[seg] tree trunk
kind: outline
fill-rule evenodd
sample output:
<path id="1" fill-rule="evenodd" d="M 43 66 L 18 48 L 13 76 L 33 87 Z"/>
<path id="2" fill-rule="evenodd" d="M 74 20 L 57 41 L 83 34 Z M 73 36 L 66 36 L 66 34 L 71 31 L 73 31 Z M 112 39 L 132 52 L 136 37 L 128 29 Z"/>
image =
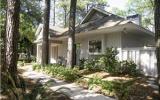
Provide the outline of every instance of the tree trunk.
<path id="1" fill-rule="evenodd" d="M 155 36 L 156 46 L 156 50 L 157 64 L 158 79 L 159 91 L 160 94 L 160 0 L 155 0 Z"/>
<path id="2" fill-rule="evenodd" d="M 67 61 L 67 65 L 68 67 L 72 67 L 73 68 L 75 64 L 75 58 L 74 60 L 75 56 L 75 46 L 74 48 L 75 40 L 75 22 L 76 10 L 76 6 L 77 0 L 71 0 L 70 10 L 69 23 L 69 31 L 68 42 L 68 46 Z"/>
<path id="3" fill-rule="evenodd" d="M 2 42 L 0 50 L 1 48 L 1 56 L 0 54 L 1 58 L 1 62 L 0 63 L 1 67 L 1 71 L 4 72 L 6 71 L 6 65 L 5 67 L 6 63 L 5 50 L 6 52 L 5 48 L 5 44 L 6 34 L 5 36 L 6 32 L 5 29 L 6 31 L 5 26 L 6 28 L 6 20 L 5 23 L 3 27 L 4 29 L 2 32 L 1 30 L 1 40 Z"/>
<path id="4" fill-rule="evenodd" d="M 64 9 L 64 28 L 67 27 L 67 7 L 62 8 Z"/>
<path id="5" fill-rule="evenodd" d="M 54 6 L 53 13 L 54 11 L 53 16 L 53 26 L 55 26 L 55 4 L 56 0 L 53 0 L 54 5 L 53 3 Z"/>
<path id="6" fill-rule="evenodd" d="M 1 35 L 1 42 L 2 40 L 1 44 L 1 48 L 0 49 L 1 49 L 0 53 L 1 51 L 0 58 L 1 56 L 0 61 L 1 59 L 0 63 L 1 71 L 4 72 L 6 71 L 6 63 L 5 50 L 6 52 L 5 48 L 5 44 L 6 34 L 5 36 L 6 32 L 6 19 L 3 20 L 5 21 L 1 23 L 5 23 L 4 24 L 1 28 L 1 33 L 0 31 Z M 6 9 L 7 5 L 7 3 L 5 0 L 4 4 L 5 6 L 4 10 L 5 9 L 5 19 L 7 17 L 7 7 Z M 2 14 L 2 16 L 3 16 L 3 15 Z"/>
<path id="7" fill-rule="evenodd" d="M 45 0 L 45 7 L 44 11 L 43 26 L 43 35 L 42 50 L 42 63 L 41 61 L 42 65 L 45 65 L 49 63 L 49 42 L 48 38 L 49 32 L 49 26 L 50 12 L 50 0 Z"/>
<path id="8" fill-rule="evenodd" d="M 19 30 L 19 20 L 20 4 L 20 0 L 7 0 L 7 13 L 6 28 L 6 39 L 5 43 L 6 49 L 6 66 L 8 69 L 8 70 L 12 77 L 15 82 L 17 81 L 17 68 L 18 52 L 18 46 Z"/>

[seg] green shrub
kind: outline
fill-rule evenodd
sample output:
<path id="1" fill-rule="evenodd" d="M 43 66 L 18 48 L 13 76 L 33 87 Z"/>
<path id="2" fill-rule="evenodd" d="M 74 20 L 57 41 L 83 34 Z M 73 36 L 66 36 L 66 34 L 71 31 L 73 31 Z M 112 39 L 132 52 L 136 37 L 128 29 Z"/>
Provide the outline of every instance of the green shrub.
<path id="1" fill-rule="evenodd" d="M 82 69 L 84 69 L 84 64 L 86 60 L 87 59 L 83 58 L 79 60 L 80 64 L 79 62 L 79 67 L 80 71 Z"/>
<path id="2" fill-rule="evenodd" d="M 104 64 L 104 68 L 106 71 L 111 73 L 114 72 L 116 66 L 118 62 L 118 59 L 117 61 L 116 57 L 118 53 L 118 51 L 116 49 L 112 48 L 106 48 L 106 50 L 104 54 L 100 59 L 100 60 L 102 64 L 103 66 Z"/>
<path id="3" fill-rule="evenodd" d="M 40 70 L 41 69 L 41 65 L 37 64 L 34 64 L 33 66 L 33 70 Z"/>
<path id="4" fill-rule="evenodd" d="M 116 57 L 118 53 L 119 52 L 115 49 L 111 48 L 107 48 L 104 54 L 100 56 L 97 56 L 91 59 L 86 60 L 84 63 L 84 67 L 88 69 L 89 70 L 98 70 L 96 69 L 100 70 L 104 70 L 111 73 L 115 71 L 115 67 L 118 63 L 118 59 L 117 61 Z"/>
<path id="5" fill-rule="evenodd" d="M 127 60 L 119 62 L 119 66 L 116 66 L 115 74 L 128 75 L 135 76 L 140 74 L 140 70 L 138 68 L 137 70 L 137 65 L 132 61 L 128 61 Z"/>
<path id="6" fill-rule="evenodd" d="M 114 89 L 113 89 L 115 96 L 118 100 L 130 100 L 130 96 L 129 98 L 130 95 L 129 94 L 131 90 L 131 87 L 135 81 L 136 80 L 130 80 L 128 81 L 123 81 L 125 82 L 119 81 L 113 82 L 113 85 Z"/>
<path id="7" fill-rule="evenodd" d="M 111 81 L 105 81 L 97 77 L 93 77 L 95 78 L 90 78 L 88 82 L 88 86 L 90 86 L 94 84 L 101 86 L 102 88 L 103 89 L 108 91 L 111 92 L 113 91 L 113 85 Z"/>
<path id="8" fill-rule="evenodd" d="M 95 71 L 99 70 L 103 70 L 103 66 L 100 65 L 99 60 L 98 58 L 93 58 L 95 59 L 87 59 L 84 63 L 84 68 L 88 69 L 88 70 L 92 71 L 97 70 Z"/>
<path id="9" fill-rule="evenodd" d="M 63 66 L 61 66 L 57 64 L 53 64 L 51 65 L 47 65 L 43 67 L 40 65 L 34 65 L 33 68 L 35 70 L 41 70 L 46 73 L 58 78 L 63 79 L 67 81 L 72 82 L 78 79 L 79 77 L 79 73 L 77 69 L 74 69 L 66 68 Z"/>
<path id="10" fill-rule="evenodd" d="M 84 68 L 85 68 L 89 70 L 94 70 L 95 69 L 95 65 L 96 61 L 95 59 L 87 59 L 84 63 Z"/>
<path id="11" fill-rule="evenodd" d="M 127 75 L 136 76 L 140 74 L 140 72 L 137 68 L 137 65 L 132 61 L 123 61 L 119 62 L 116 57 L 118 53 L 118 51 L 116 49 L 112 48 L 107 48 L 104 54 L 100 56 L 95 57 L 91 59 L 88 59 L 84 61 L 84 68 L 85 68 L 91 71 L 92 70 L 103 70 L 112 74 L 119 75 L 119 74 L 123 75 Z"/>
<path id="12" fill-rule="evenodd" d="M 134 80 L 127 81 L 123 82 L 117 81 L 109 81 L 103 80 L 97 77 L 93 77 L 95 78 L 90 78 L 88 82 L 88 86 L 90 87 L 96 85 L 100 86 L 102 88 L 101 92 L 105 94 L 113 96 L 113 95 L 119 99 L 117 100 L 128 100 L 129 96 L 129 92 L 133 83 L 134 83 Z"/>

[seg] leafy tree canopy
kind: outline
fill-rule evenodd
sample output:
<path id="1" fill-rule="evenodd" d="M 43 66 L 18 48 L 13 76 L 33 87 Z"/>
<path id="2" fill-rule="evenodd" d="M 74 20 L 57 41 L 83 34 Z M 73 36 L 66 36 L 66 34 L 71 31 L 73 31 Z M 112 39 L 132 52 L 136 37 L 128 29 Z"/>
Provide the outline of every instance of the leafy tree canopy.
<path id="1" fill-rule="evenodd" d="M 128 0 L 127 5 L 126 3 L 126 8 L 125 10 L 121 10 L 117 8 L 113 8 L 112 10 L 114 13 L 124 17 L 130 15 L 136 14 L 140 14 L 142 18 L 142 26 L 149 29 L 154 26 L 154 5 L 153 1 L 155 0 Z"/>
<path id="2" fill-rule="evenodd" d="M 42 20 L 41 19 L 42 12 L 41 8 L 40 3 L 41 0 L 21 0 L 21 4 L 20 19 L 20 39 L 21 37 L 25 37 L 27 38 L 31 41 L 35 40 L 34 39 L 36 27 Z M 4 27 L 5 29 L 4 25 L 6 17 L 5 16 L 7 5 L 6 0 L 0 0 L 0 10 L 1 8 L 0 15 L 0 24 L 1 30 L 0 30 L 1 32 L 4 31 Z"/>

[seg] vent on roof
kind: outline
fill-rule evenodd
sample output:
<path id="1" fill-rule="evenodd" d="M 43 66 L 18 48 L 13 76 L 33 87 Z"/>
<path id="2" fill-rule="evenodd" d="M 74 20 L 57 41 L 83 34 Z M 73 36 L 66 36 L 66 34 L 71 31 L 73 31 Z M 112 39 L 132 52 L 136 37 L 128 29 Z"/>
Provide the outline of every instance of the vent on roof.
<path id="1" fill-rule="evenodd" d="M 126 20 L 129 20 L 138 25 L 141 25 L 141 15 L 137 14 L 129 16 L 125 17 L 128 19 Z"/>

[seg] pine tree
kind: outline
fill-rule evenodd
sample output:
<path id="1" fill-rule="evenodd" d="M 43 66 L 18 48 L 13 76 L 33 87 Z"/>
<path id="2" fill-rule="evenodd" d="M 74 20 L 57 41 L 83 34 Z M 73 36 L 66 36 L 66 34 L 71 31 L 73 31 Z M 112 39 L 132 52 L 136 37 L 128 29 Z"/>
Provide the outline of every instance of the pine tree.
<path id="1" fill-rule="evenodd" d="M 160 94 L 160 0 L 155 0 L 154 5 L 155 3 L 155 34 L 156 48 L 157 63 L 158 77 L 158 79 L 159 91 Z"/>
<path id="2" fill-rule="evenodd" d="M 50 12 L 50 0 L 45 0 L 44 16 L 43 21 L 43 34 L 42 49 L 42 63 L 41 61 L 42 65 L 45 65 L 49 63 L 49 42 L 48 38 L 49 30 L 49 26 Z"/>
<path id="3" fill-rule="evenodd" d="M 69 23 L 69 29 L 68 42 L 68 46 L 67 61 L 67 65 L 68 67 L 72 67 L 73 68 L 75 64 L 75 24 L 76 10 L 76 6 L 77 0 L 71 0 L 70 10 Z"/>
<path id="4" fill-rule="evenodd" d="M 17 68 L 18 52 L 18 46 L 19 30 L 19 20 L 20 4 L 20 0 L 7 0 L 7 13 L 6 28 L 6 39 L 5 43 L 6 49 L 5 48 L 6 52 L 5 51 L 6 55 L 6 69 L 7 67 L 10 74 L 16 83 L 17 79 Z"/>

